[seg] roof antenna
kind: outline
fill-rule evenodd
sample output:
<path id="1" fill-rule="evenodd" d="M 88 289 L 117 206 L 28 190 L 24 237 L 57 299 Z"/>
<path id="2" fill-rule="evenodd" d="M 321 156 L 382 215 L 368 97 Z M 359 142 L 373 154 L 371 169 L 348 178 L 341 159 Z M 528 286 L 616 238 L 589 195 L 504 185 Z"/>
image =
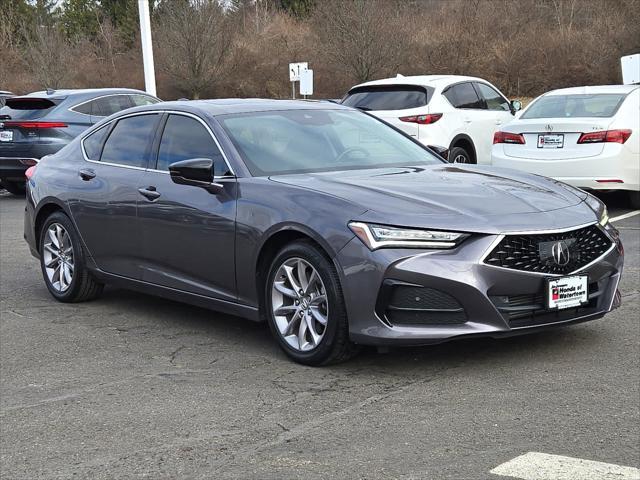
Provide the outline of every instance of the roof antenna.
<path id="1" fill-rule="evenodd" d="M 55 93 L 55 89 L 49 88 L 47 88 L 46 91 L 47 95 L 51 95 Z"/>
<path id="2" fill-rule="evenodd" d="M 404 78 L 404 75 L 400 74 L 399 72 L 396 77 L 397 78 Z"/>

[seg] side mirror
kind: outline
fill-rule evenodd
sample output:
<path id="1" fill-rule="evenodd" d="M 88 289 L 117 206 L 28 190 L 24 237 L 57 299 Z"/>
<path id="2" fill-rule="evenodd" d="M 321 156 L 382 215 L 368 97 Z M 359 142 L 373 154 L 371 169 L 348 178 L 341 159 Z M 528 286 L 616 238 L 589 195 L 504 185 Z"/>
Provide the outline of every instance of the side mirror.
<path id="1" fill-rule="evenodd" d="M 214 163 L 212 159 L 204 158 L 196 158 L 175 162 L 169 165 L 169 172 L 173 182 L 180 184 L 187 185 L 196 186 L 204 188 L 212 193 L 217 193 L 222 190 L 223 186 L 213 181 Z"/>
<path id="2" fill-rule="evenodd" d="M 429 149 L 440 157 L 447 161 L 449 161 L 449 151 L 446 147 L 434 145 L 428 145 Z"/>
<path id="3" fill-rule="evenodd" d="M 518 100 L 512 100 L 510 103 L 511 110 L 513 114 L 514 114 L 522 109 L 522 105 L 520 101 Z"/>

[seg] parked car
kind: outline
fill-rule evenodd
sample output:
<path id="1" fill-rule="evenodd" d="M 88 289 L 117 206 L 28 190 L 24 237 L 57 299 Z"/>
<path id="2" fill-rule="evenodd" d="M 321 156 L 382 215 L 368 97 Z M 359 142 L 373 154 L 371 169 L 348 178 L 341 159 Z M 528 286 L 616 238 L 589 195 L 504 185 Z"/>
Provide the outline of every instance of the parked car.
<path id="1" fill-rule="evenodd" d="M 101 89 L 49 90 L 8 98 L 4 107 L 0 108 L 0 183 L 9 191 L 15 194 L 23 194 L 25 182 L 24 174 L 26 169 L 37 162 L 42 157 L 56 152 L 89 127 L 105 117 L 130 107 L 158 103 L 158 99 L 142 91 L 130 89 Z"/>
<path id="2" fill-rule="evenodd" d="M 535 99 L 518 118 L 503 126 L 494 136 L 492 155 L 493 165 L 513 168 L 555 178 L 577 187 L 594 190 L 623 190 L 628 192 L 632 206 L 640 209 L 640 85 L 610 85 L 569 88 L 551 91 Z"/>
<path id="3" fill-rule="evenodd" d="M 344 360 L 357 350 L 356 344 L 374 345 L 431 344 L 465 336 L 509 336 L 601 317 L 619 304 L 618 286 L 623 264 L 622 245 L 601 201 L 584 192 L 543 177 L 477 165 L 450 165 L 414 139 L 357 110 L 324 102 L 261 100 L 223 100 L 160 103 L 123 112 L 99 123 L 56 154 L 48 156 L 29 171 L 24 235 L 34 256 L 39 257 L 44 281 L 53 297 L 65 303 L 97 298 L 106 282 L 258 320 L 266 320 L 280 346 L 294 361 L 315 365 Z"/>
<path id="4" fill-rule="evenodd" d="M 520 106 L 520 101 L 510 102 L 497 88 L 485 80 L 473 77 L 450 75 L 399 76 L 368 82 L 352 87 L 341 102 L 345 105 L 365 110 L 407 133 L 425 145 L 442 145 L 448 148 L 450 162 L 489 164 L 493 134 L 499 126 L 510 121 Z"/>
<path id="5" fill-rule="evenodd" d="M 0 108 L 4 106 L 7 99 L 15 96 L 14 94 L 8 91 L 6 91 L 0 90 Z"/>

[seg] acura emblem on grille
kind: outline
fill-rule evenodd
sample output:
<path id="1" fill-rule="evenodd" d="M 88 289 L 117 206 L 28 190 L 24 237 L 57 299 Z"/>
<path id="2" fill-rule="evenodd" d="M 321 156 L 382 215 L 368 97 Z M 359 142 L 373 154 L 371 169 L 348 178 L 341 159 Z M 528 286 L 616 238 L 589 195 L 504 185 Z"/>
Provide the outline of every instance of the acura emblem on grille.
<path id="1" fill-rule="evenodd" d="M 555 243 L 552 247 L 552 256 L 554 260 L 557 265 L 564 266 L 568 264 L 570 260 L 570 253 L 569 248 L 566 242 L 563 240 Z"/>
<path id="2" fill-rule="evenodd" d="M 545 130 L 549 132 L 553 131 L 553 126 L 551 124 L 548 124 L 545 126 Z"/>

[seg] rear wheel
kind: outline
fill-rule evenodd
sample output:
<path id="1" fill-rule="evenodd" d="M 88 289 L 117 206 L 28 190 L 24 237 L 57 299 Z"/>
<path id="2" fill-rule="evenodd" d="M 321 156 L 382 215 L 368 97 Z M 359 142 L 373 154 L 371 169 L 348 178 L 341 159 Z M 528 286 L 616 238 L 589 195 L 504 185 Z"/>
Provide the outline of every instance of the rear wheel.
<path id="1" fill-rule="evenodd" d="M 450 150 L 449 155 L 449 159 L 451 163 L 460 163 L 469 164 L 474 163 L 470 155 L 467 150 L 459 146 L 455 146 Z"/>
<path id="2" fill-rule="evenodd" d="M 343 361 L 351 357 L 358 350 L 349 340 L 347 316 L 338 276 L 335 267 L 316 246 L 307 242 L 295 242 L 283 248 L 272 262 L 265 287 L 265 304 L 268 323 L 273 335 L 287 355 L 295 361 L 303 364 L 315 366 Z"/>
<path id="3" fill-rule="evenodd" d="M 629 203 L 631 207 L 632 208 L 636 209 L 640 209 L 640 191 L 630 191 L 629 193 L 628 191 L 629 199 Z"/>
<path id="4" fill-rule="evenodd" d="M 86 254 L 72 222 L 63 212 L 59 211 L 49 215 L 44 224 L 40 236 L 39 245 L 41 268 L 46 285 L 51 294 L 58 300 L 62 302 L 79 302 L 88 300 L 98 297 L 103 289 L 103 285 L 95 280 L 91 275 L 86 266 Z"/>
<path id="5" fill-rule="evenodd" d="M 26 181 L 22 182 L 14 181 L 7 181 L 3 180 L 1 183 L 4 188 L 9 192 L 15 195 L 21 196 L 25 194 L 26 188 Z"/>

